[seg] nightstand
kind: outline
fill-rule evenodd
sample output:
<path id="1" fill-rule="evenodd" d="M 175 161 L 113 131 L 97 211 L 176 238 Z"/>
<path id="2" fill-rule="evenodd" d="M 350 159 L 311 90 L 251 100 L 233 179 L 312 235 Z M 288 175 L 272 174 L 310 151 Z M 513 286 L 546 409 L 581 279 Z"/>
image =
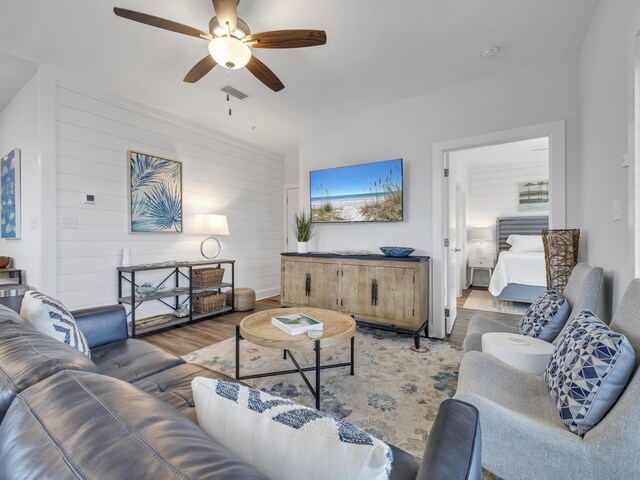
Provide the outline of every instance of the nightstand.
<path id="1" fill-rule="evenodd" d="M 488 270 L 490 280 L 492 273 L 495 266 L 495 261 L 493 257 L 469 257 L 468 261 L 468 265 L 470 269 L 470 285 L 473 285 L 474 279 L 474 274 L 476 270 Z"/>

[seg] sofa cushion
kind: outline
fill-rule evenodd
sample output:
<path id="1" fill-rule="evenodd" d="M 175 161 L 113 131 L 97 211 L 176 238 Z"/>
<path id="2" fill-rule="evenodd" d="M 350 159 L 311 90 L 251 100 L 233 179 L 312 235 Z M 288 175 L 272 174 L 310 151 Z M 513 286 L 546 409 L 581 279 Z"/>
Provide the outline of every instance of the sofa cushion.
<path id="1" fill-rule="evenodd" d="M 129 339 L 115 342 L 96 348 L 92 352 L 92 358 L 98 368 L 99 373 L 120 379 L 129 382 L 133 382 L 153 374 L 180 364 L 185 363 L 182 359 L 146 342 L 134 339 Z"/>
<path id="2" fill-rule="evenodd" d="M 37 330 L 77 349 L 84 354 L 90 357 L 91 355 L 87 341 L 71 314 L 61 302 L 40 292 L 29 290 L 25 294 L 21 307 L 20 316 L 29 323 Z"/>
<path id="3" fill-rule="evenodd" d="M 550 342 L 556 338 L 563 328 L 570 314 L 570 307 L 566 299 L 559 296 L 557 290 L 553 289 L 541 294 L 528 309 L 524 316 L 520 319 L 518 330 L 520 334 L 529 336 Z"/>
<path id="4" fill-rule="evenodd" d="M 251 480 L 264 479 L 262 475 L 215 442 L 203 431 L 169 406 L 125 382 L 100 375 L 73 371 L 64 371 L 30 388 L 15 399 L 4 421 L 0 426 L 0 478 L 5 480 L 22 479 L 73 479 L 82 478 L 105 479 L 209 479 L 234 478 Z"/>
<path id="5" fill-rule="evenodd" d="M 563 333 L 544 373 L 543 377 L 565 425 L 572 432 L 578 435 L 584 435 L 602 419 L 615 403 L 626 386 L 635 367 L 635 352 L 625 336 L 612 330 L 589 310 L 585 310 L 572 320 Z"/>
<path id="6" fill-rule="evenodd" d="M 96 371 L 97 367 L 91 360 L 74 348 L 37 331 L 26 323 L 18 323 L 11 321 L 0 323 L 0 418 L 1 420 L 14 397 L 25 389 L 62 370 L 69 369 L 89 371 Z"/>
<path id="7" fill-rule="evenodd" d="M 387 480 L 391 471 L 392 454 L 389 446 L 349 422 L 331 417 L 320 411 L 235 383 L 207 379 L 198 377 L 192 383 L 199 425 L 213 438 L 270 478 L 276 479 L 303 478 L 308 480 L 338 478 L 377 480 Z"/>
<path id="8" fill-rule="evenodd" d="M 24 323 L 24 320 L 20 317 L 18 313 L 4 304 L 0 304 L 0 323 L 5 323 L 9 322 L 18 323 Z M 9 296 L 5 298 L 10 298 Z"/>
<path id="9" fill-rule="evenodd" d="M 196 377 L 203 377 L 214 379 L 229 381 L 235 381 L 221 373 L 194 364 L 184 363 L 148 376 L 133 383 L 133 385 L 161 400 L 170 405 L 185 415 L 193 421 L 197 423 L 195 408 L 191 383 Z"/>

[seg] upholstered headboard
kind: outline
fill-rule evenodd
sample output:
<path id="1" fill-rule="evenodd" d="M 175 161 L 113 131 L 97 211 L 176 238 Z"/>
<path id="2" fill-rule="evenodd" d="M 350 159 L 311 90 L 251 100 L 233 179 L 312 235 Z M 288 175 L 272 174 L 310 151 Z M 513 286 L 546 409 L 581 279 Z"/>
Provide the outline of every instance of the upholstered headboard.
<path id="1" fill-rule="evenodd" d="M 498 218 L 496 224 L 496 234 L 497 254 L 510 248 L 506 241 L 510 235 L 514 234 L 523 235 L 541 235 L 542 230 L 549 228 L 549 216 L 521 216 L 519 217 L 506 217 Z"/>

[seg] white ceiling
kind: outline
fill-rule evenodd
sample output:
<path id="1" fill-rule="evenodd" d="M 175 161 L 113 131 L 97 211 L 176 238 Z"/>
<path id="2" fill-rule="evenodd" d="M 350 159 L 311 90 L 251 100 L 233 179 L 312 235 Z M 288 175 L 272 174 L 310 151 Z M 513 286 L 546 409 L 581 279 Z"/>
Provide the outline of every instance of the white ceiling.
<path id="1" fill-rule="evenodd" d="M 476 171 L 485 169 L 488 167 L 500 167 L 507 166 L 516 168 L 528 165 L 532 163 L 540 164 L 549 162 L 549 137 L 543 137 L 541 138 L 529 139 L 501 144 L 479 147 L 453 152 L 450 154 L 450 158 L 455 165 L 463 165 L 470 171 Z"/>
<path id="2" fill-rule="evenodd" d="M 577 52 L 599 0 L 240 0 L 239 14 L 255 32 L 292 28 L 315 28 L 327 30 L 327 46 L 293 50 L 256 50 L 256 54 L 282 79 L 286 90 L 274 94 L 244 70 L 230 72 L 218 67 L 196 85 L 185 85 L 181 80 L 189 69 L 207 53 L 207 42 L 118 18 L 111 12 L 114 6 L 145 12 L 205 30 L 213 13 L 211 0 L 0 0 L 0 51 L 38 63 L 54 65 L 66 73 L 77 76 L 125 96 L 282 153 L 296 152 L 299 128 L 308 119 L 317 115 L 366 108 Z M 218 90 L 228 82 L 252 97 L 233 105 L 234 116 L 228 117 L 224 95 Z M 500 46 L 503 53 L 493 61 L 483 61 L 480 52 L 492 44 Z M 6 68 L 0 56 L 0 71 Z"/>
<path id="3" fill-rule="evenodd" d="M 0 111 L 5 107 L 18 92 L 21 88 L 37 71 L 37 65 L 13 56 L 4 54 L 0 52 Z"/>

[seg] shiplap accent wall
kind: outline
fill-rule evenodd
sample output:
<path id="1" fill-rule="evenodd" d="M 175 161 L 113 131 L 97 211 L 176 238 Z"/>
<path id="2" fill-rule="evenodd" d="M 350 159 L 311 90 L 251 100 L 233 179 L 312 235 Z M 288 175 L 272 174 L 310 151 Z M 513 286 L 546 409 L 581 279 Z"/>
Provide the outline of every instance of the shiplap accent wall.
<path id="1" fill-rule="evenodd" d="M 505 216 L 536 215 L 547 215 L 549 211 L 520 212 L 518 202 L 519 198 L 518 185 L 523 182 L 545 180 L 549 180 L 549 165 L 546 159 L 530 160 L 525 164 L 473 167 L 468 168 L 467 175 L 468 195 L 467 222 L 468 226 L 494 226 L 498 217 Z"/>
<path id="2" fill-rule="evenodd" d="M 147 108 L 122 98 L 73 84 L 59 83 L 56 90 L 57 180 L 57 296 L 71 309 L 117 302 L 117 282 L 116 267 L 120 265 L 123 247 L 130 247 L 133 263 L 150 263 L 171 260 L 199 260 L 202 236 L 189 233 L 193 216 L 198 213 L 212 212 L 227 215 L 231 236 L 220 238 L 223 250 L 221 257 L 236 259 L 236 285 L 255 289 L 259 298 L 279 293 L 280 277 L 280 254 L 283 243 L 284 220 L 283 203 L 284 157 Z M 129 149 L 183 161 L 183 211 L 185 234 L 129 234 L 127 224 L 127 153 Z M 64 218 L 77 218 L 77 229 L 62 228 Z M 96 194 L 95 205 L 83 204 L 84 193 Z M 150 301 L 146 311 L 165 309 L 153 305 Z M 151 274 L 144 279 L 158 279 Z"/>

